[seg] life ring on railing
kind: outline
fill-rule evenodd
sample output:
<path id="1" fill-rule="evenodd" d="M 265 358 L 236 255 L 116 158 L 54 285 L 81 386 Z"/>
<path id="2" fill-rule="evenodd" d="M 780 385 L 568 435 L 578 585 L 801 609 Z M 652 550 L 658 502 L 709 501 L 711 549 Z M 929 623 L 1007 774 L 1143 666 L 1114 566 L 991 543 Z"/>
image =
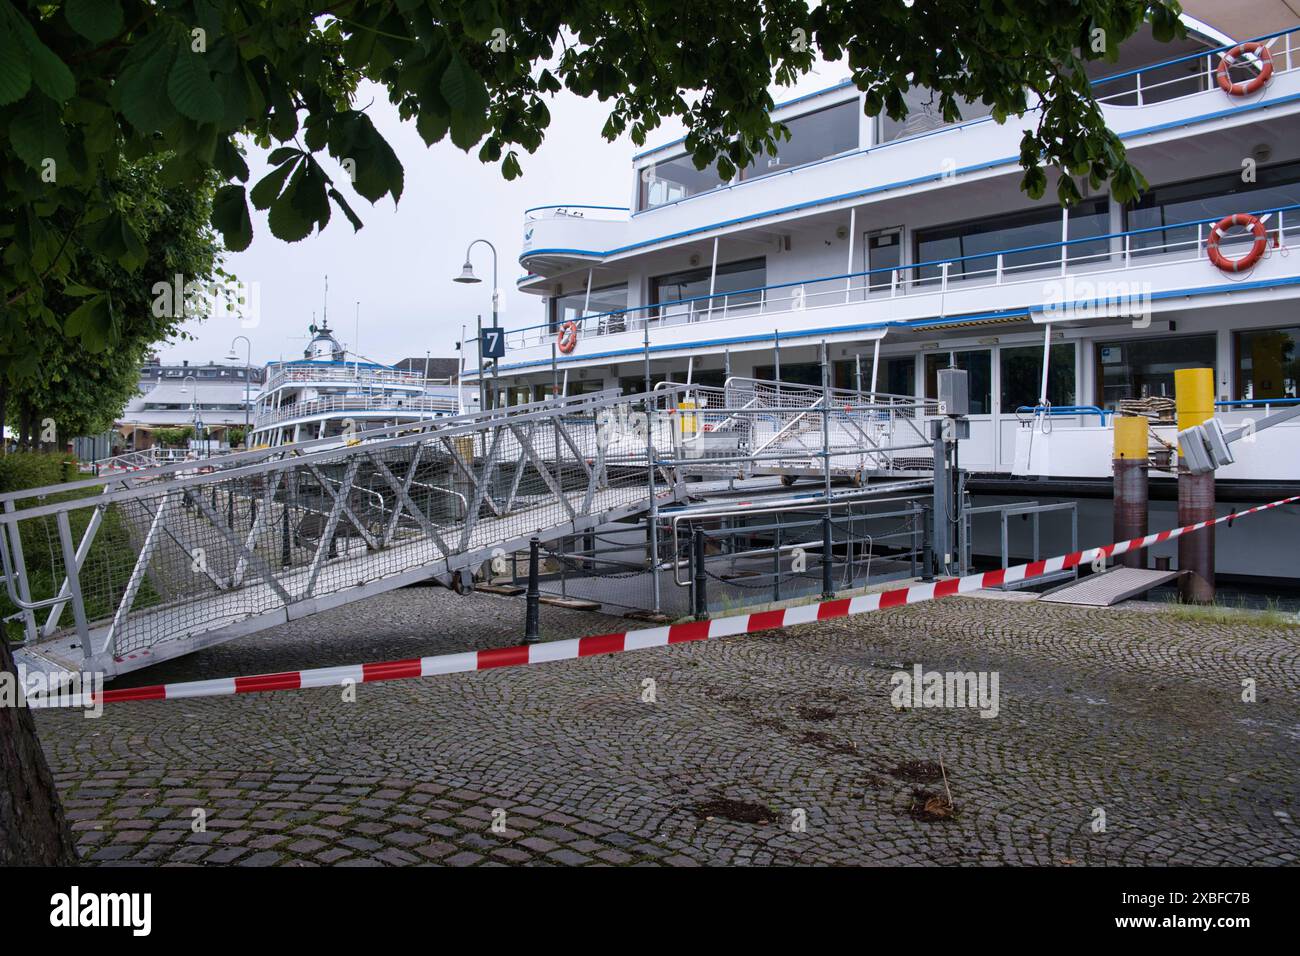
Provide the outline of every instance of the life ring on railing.
<path id="1" fill-rule="evenodd" d="M 575 321 L 567 321 L 561 326 L 557 336 L 557 346 L 560 352 L 567 355 L 573 352 L 576 347 L 578 339 L 578 330 Z"/>
<path id="2" fill-rule="evenodd" d="M 1227 272 L 1239 272 L 1252 267 L 1261 259 L 1267 249 L 1267 232 L 1263 223 L 1258 217 L 1244 213 L 1238 213 L 1224 218 L 1213 226 L 1206 241 L 1207 254 L 1211 262 L 1220 269 Z M 1255 238 L 1250 250 L 1239 259 L 1233 259 L 1226 256 L 1220 251 L 1219 245 L 1226 231 L 1237 226 L 1247 227 Z"/>
<path id="3" fill-rule="evenodd" d="M 1272 54 L 1264 44 L 1259 42 L 1245 42 L 1222 54 L 1216 73 L 1217 83 L 1224 92 L 1233 96 L 1245 96 L 1255 92 L 1265 85 L 1271 77 L 1273 72 Z M 1250 80 L 1234 83 L 1229 74 L 1230 67 L 1236 63 L 1238 58 L 1248 54 L 1254 54 L 1260 61 L 1259 73 Z"/>

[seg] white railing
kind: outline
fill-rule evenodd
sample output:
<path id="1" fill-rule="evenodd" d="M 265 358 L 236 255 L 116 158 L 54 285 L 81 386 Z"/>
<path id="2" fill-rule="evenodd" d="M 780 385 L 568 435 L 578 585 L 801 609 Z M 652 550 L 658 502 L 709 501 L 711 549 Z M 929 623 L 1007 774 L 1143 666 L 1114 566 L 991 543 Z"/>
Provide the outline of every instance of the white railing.
<path id="1" fill-rule="evenodd" d="M 338 382 L 363 386 L 371 385 L 400 386 L 423 388 L 426 380 L 420 373 L 386 368 L 372 368 L 350 365 L 323 365 L 315 367 L 307 365 L 286 365 L 274 371 L 262 391 L 267 392 L 286 384 L 297 384 L 321 382 L 328 383 Z"/>
<path id="2" fill-rule="evenodd" d="M 254 428 L 261 428 L 284 421 L 304 418 L 324 414 L 391 412 L 399 418 L 426 418 L 441 414 L 454 414 L 459 410 L 454 396 L 330 396 L 290 404 L 260 412 L 254 420 Z"/>
<path id="3" fill-rule="evenodd" d="M 1097 102 L 1115 106 L 1140 106 L 1177 99 L 1215 88 L 1217 84 L 1216 74 L 1225 48 L 1220 47 L 1213 50 L 1174 59 L 1098 79 L 1092 85 L 1096 94 L 1123 83 L 1124 89 L 1096 96 Z M 1300 67 L 1300 44 L 1296 30 L 1292 30 L 1259 38 L 1272 54 L 1274 75 L 1290 72 Z M 1241 57 L 1240 63 L 1253 65 L 1258 70 L 1259 60 L 1254 56 Z"/>
<path id="4" fill-rule="evenodd" d="M 534 207 L 524 211 L 525 221 L 530 222 L 548 219 L 586 219 L 604 221 L 623 221 L 627 219 L 629 211 L 627 207 L 575 204 L 568 205 L 553 205 Z"/>
<path id="5" fill-rule="evenodd" d="M 823 277 L 578 317 L 580 335 L 607 335 L 702 322 L 793 313 L 860 302 L 942 295 L 961 289 L 1051 284 L 1059 295 L 1061 280 L 1077 276 L 1116 275 L 1113 285 L 1125 288 L 1124 299 L 1140 299 L 1142 292 L 1122 280 L 1125 272 L 1137 266 L 1170 266 L 1206 259 L 1206 242 L 1214 222 L 1178 223 L 941 261 L 936 260 L 893 268 Z M 1268 256 L 1285 249 L 1300 237 L 1300 206 L 1258 211 L 1268 232 Z M 550 344 L 557 330 L 549 324 L 508 331 L 506 338 L 508 348 L 519 349 Z M 1239 257 L 1254 237 L 1227 236 L 1219 246 L 1227 256 Z M 1103 244 L 1106 251 L 1082 253 L 1085 244 Z M 1169 240 L 1169 234 L 1190 236 Z"/>

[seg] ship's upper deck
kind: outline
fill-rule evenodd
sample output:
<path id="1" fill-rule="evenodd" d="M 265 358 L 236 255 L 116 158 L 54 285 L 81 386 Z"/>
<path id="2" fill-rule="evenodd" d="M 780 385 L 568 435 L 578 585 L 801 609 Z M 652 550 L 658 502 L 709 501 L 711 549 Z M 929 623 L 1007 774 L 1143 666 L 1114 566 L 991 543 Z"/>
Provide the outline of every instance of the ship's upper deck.
<path id="1" fill-rule="evenodd" d="M 962 123 L 946 124 L 932 112 L 927 91 L 912 91 L 909 117 L 901 122 L 863 116 L 860 92 L 846 82 L 781 105 L 773 115 L 792 131 L 777 157 L 760 157 L 759 164 L 722 184 L 713 168 L 697 172 L 678 141 L 645 151 L 635 159 L 632 206 L 564 204 L 532 208 L 526 211 L 520 261 L 529 272 L 517 282 L 522 290 L 551 296 L 566 277 L 718 236 L 742 236 L 765 243 L 779 239 L 783 227 L 825 213 L 938 190 L 968 192 L 975 183 L 1019 174 L 1019 141 L 1024 129 L 1035 124 L 1036 111 L 998 125 L 982 104 L 967 104 Z M 1300 38 L 1295 29 L 1263 37 L 1273 56 L 1273 78 L 1259 93 L 1245 97 L 1227 96 L 1215 81 L 1221 55 L 1236 43 L 1203 27 L 1178 44 L 1161 44 L 1140 33 L 1125 44 L 1120 63 L 1099 65 L 1094 87 L 1108 124 L 1133 152 L 1165 145 L 1165 154 L 1177 156 L 1180 142 L 1300 111 Z"/>

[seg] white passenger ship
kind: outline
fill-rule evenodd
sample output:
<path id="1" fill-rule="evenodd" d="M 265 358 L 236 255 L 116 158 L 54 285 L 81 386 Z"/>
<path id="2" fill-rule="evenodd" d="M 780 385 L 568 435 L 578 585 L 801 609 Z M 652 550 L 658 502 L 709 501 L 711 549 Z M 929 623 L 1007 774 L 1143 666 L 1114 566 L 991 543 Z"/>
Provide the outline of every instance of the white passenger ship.
<path id="1" fill-rule="evenodd" d="M 1292 255 L 1300 235 L 1300 23 L 1262 37 L 1245 36 L 1237 15 L 1233 35 L 1190 17 L 1185 41 L 1158 44 L 1146 28 L 1124 45 L 1120 64 L 1095 64 L 1096 91 L 1106 117 L 1151 185 L 1139 201 L 1123 205 L 1102 189 L 1064 213 L 1051 197 L 1034 202 L 1020 190 L 1019 138 L 1034 114 L 999 125 L 972 103 L 960 123 L 946 124 L 930 109 L 928 92 L 913 89 L 905 122 L 863 116 L 862 96 L 848 81 L 783 104 L 774 115 L 792 131 L 777 153 L 723 184 L 713 169 L 697 171 L 679 141 L 642 152 L 634 160 L 631 209 L 566 204 L 527 211 L 518 288 L 542 298 L 541 322 L 509 330 L 494 405 L 547 397 L 558 373 L 569 395 L 612 387 L 641 392 L 648 353 L 652 379 L 719 385 L 732 375 L 820 384 L 820 349 L 825 342 L 835 386 L 934 398 L 938 370 L 953 364 L 969 372 L 971 429 L 959 452 L 980 500 L 1078 500 L 1082 547 L 1109 541 L 1113 412 L 1124 402 L 1172 398 L 1176 368 L 1214 368 L 1218 414 L 1228 425 L 1300 401 L 1300 255 Z M 1219 511 L 1291 493 L 1300 485 L 1300 423 L 1259 432 L 1218 475 Z M 1283 508 L 1266 533 L 1223 537 L 1218 562 L 1220 574 L 1295 578 L 1296 510 Z M 1174 525 L 1173 472 L 1153 471 L 1151 527 Z M 1222 224 L 1235 215 L 1247 231 Z"/>
<path id="2" fill-rule="evenodd" d="M 352 356 L 340 345 L 325 321 L 309 330 L 314 334 L 301 359 L 267 363 L 266 385 L 257 397 L 249 448 L 270 447 L 302 441 L 335 437 L 342 441 L 359 439 L 366 430 L 430 420 L 464 411 L 456 384 L 433 384 L 418 372 L 402 370 Z"/>

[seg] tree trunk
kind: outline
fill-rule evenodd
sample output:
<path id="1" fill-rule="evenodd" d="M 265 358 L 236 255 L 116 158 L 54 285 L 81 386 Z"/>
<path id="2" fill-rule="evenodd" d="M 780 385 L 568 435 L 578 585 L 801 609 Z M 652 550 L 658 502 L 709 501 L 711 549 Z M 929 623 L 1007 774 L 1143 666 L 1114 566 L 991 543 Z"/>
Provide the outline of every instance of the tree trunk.
<path id="1" fill-rule="evenodd" d="M 31 865 L 71 865 L 77 862 L 75 846 L 52 775 L 38 739 L 32 712 L 27 706 L 0 706 L 0 866 Z M 6 641 L 0 636 L 0 679 L 17 681 L 13 657 Z"/>

